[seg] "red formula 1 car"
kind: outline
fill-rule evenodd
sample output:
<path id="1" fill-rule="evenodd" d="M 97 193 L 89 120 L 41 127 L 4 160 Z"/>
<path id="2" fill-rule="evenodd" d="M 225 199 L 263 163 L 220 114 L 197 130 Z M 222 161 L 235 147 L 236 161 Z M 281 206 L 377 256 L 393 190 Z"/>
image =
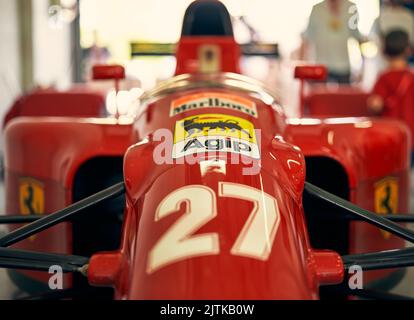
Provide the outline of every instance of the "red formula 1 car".
<path id="1" fill-rule="evenodd" d="M 32 293 L 48 291 L 50 266 L 58 266 L 66 274 L 63 287 L 71 289 L 49 293 L 41 297 L 87 296 L 92 287 L 108 287 L 97 291 L 104 297 L 135 300 L 140 299 L 296 299 L 343 298 L 350 295 L 379 298 L 397 298 L 386 291 L 401 280 L 404 274 L 399 268 L 414 265 L 414 250 L 404 248 L 406 240 L 414 242 L 414 233 L 400 225 L 414 220 L 408 213 L 409 132 L 407 128 L 397 121 L 361 119 L 286 119 L 277 99 L 260 84 L 239 74 L 240 50 L 234 39 L 228 12 L 219 1 L 203 0 L 192 3 L 186 13 L 182 37 L 177 48 L 177 75 L 141 97 L 134 118 L 25 117 L 12 119 L 5 129 L 7 214 L 0 221 L 4 224 L 12 224 L 11 232 L 0 240 L 0 266 L 8 269 L 12 279 L 21 288 Z M 348 270 L 363 270 L 364 288 L 348 286 Z"/>

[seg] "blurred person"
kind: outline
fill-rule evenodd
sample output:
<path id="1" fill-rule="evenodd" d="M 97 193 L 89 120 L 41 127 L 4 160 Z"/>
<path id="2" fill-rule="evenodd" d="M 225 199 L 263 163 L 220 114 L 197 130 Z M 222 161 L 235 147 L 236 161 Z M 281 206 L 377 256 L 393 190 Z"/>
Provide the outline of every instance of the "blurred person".
<path id="1" fill-rule="evenodd" d="M 358 27 L 359 18 L 357 9 L 355 4 L 347 0 L 324 0 L 313 7 L 307 28 L 302 35 L 303 41 L 300 55 L 302 59 L 309 55 L 310 48 L 313 47 L 314 51 L 314 59 L 316 63 L 322 64 L 326 65 L 329 71 L 328 81 L 347 84 L 351 82 L 351 64 L 348 43 L 349 39 L 354 38 L 360 43 L 366 40 L 361 34 Z"/>
<path id="2" fill-rule="evenodd" d="M 404 0 L 404 7 L 411 11 L 411 13 L 414 17 L 414 0 Z M 413 53 L 410 58 L 410 63 L 413 67 L 414 63 L 414 50 Z"/>
<path id="3" fill-rule="evenodd" d="M 408 60 L 412 51 L 409 42 L 409 34 L 403 30 L 395 30 L 388 33 L 384 39 L 384 54 L 388 61 L 388 69 L 380 76 L 375 85 L 371 95 L 368 100 L 368 107 L 375 115 L 399 119 L 405 122 L 410 128 L 412 133 L 414 133 L 414 74 L 409 66 Z"/>
<path id="4" fill-rule="evenodd" d="M 414 0 L 403 0 L 403 4 L 405 8 L 406 7 L 408 9 L 414 14 Z"/>
<path id="5" fill-rule="evenodd" d="M 404 6 L 405 2 L 404 0 L 385 0 L 381 8 L 380 15 L 375 21 L 372 28 L 371 33 L 377 42 L 377 43 L 381 44 L 384 40 L 384 36 L 388 34 L 390 31 L 398 29 L 404 31 L 408 34 L 409 38 L 409 43 L 412 47 L 414 44 L 414 16 L 412 12 Z"/>
<path id="6" fill-rule="evenodd" d="M 374 78 L 378 78 L 381 73 L 387 68 L 387 57 L 383 55 L 384 40 L 385 35 L 394 30 L 403 30 L 409 35 L 409 43 L 413 46 L 414 32 L 414 20 L 412 12 L 407 8 L 405 6 L 405 0 L 383 0 L 381 4 L 380 13 L 379 17 L 374 22 L 370 32 L 370 38 L 376 45 L 379 48 L 378 53 L 373 60 L 373 66 L 372 70 Z"/>

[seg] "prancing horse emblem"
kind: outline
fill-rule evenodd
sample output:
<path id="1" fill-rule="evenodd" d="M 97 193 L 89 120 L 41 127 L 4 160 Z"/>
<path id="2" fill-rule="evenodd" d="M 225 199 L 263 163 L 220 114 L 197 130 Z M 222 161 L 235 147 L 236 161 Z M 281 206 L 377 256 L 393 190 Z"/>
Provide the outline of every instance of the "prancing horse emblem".
<path id="1" fill-rule="evenodd" d="M 390 215 L 398 213 L 399 207 L 399 190 L 398 179 L 390 177 L 378 182 L 375 186 L 375 212 L 380 215 Z M 381 231 L 385 239 L 389 239 L 391 235 L 389 232 Z"/>
<path id="2" fill-rule="evenodd" d="M 230 119 L 231 120 L 223 121 L 199 122 L 195 122 L 200 118 L 195 116 L 195 118 L 184 121 L 183 126 L 188 135 L 191 136 L 198 132 L 207 132 L 211 130 L 219 130 L 225 131 L 229 130 L 233 132 L 238 131 L 243 133 L 251 139 L 253 139 L 249 131 L 244 129 L 240 126 L 238 121 Z"/>
<path id="3" fill-rule="evenodd" d="M 20 180 L 19 191 L 19 196 L 20 210 L 21 214 L 26 215 L 39 215 L 44 214 L 45 206 L 45 197 L 44 188 L 43 184 L 36 180 L 29 178 L 25 178 Z"/>

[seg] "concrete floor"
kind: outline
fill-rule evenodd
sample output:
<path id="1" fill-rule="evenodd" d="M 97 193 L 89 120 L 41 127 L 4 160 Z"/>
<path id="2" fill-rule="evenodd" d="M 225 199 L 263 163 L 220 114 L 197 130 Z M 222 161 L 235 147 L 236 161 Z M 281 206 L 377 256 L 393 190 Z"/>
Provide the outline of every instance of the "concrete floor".
<path id="1" fill-rule="evenodd" d="M 16 287 L 12 284 L 8 278 L 6 271 L 4 269 L 0 269 L 0 300 L 10 300 L 14 296 L 18 294 L 19 292 Z M 414 297 L 414 268 L 408 270 L 405 279 L 393 290 L 393 293 Z M 4 207 L 4 188 L 2 183 L 0 181 L 0 213 L 5 212 Z M 411 200 L 412 208 L 411 212 L 414 212 L 414 170 L 412 174 L 411 196 Z M 0 235 L 5 232 L 4 228 L 0 226 Z"/>

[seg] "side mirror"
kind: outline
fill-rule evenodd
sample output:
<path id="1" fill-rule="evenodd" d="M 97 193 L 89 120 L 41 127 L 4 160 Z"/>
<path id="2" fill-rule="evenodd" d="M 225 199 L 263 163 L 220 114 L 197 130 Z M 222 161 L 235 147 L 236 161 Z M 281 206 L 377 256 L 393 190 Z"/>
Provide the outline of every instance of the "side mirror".
<path id="1" fill-rule="evenodd" d="M 320 285 L 334 285 L 342 283 L 345 277 L 345 270 L 343 262 L 341 256 L 337 253 L 332 251 L 324 250 L 326 251 L 316 250 L 312 252 L 313 259 L 310 260 L 311 266 L 315 271 L 317 279 Z"/>
<path id="2" fill-rule="evenodd" d="M 305 106 L 306 102 L 305 91 L 305 81 L 308 80 L 324 81 L 327 80 L 328 74 L 328 70 L 326 66 L 322 65 L 304 65 L 300 66 L 297 66 L 295 69 L 294 77 L 300 80 L 301 83 L 300 88 L 300 103 L 299 107 L 300 111 L 300 117 L 303 117 L 305 113 Z"/>
<path id="3" fill-rule="evenodd" d="M 125 68 L 123 66 L 119 65 L 95 65 L 92 69 L 92 79 L 96 81 L 97 80 L 114 80 L 115 90 L 117 95 L 120 90 L 120 81 L 126 78 L 125 72 Z M 120 116 L 118 111 L 118 107 L 116 107 L 117 109 L 115 116 L 117 119 Z"/>
<path id="4" fill-rule="evenodd" d="M 304 65 L 302 66 L 297 66 L 295 69 L 295 73 L 294 75 L 296 79 L 305 80 L 313 80 L 324 81 L 327 79 L 328 73 L 327 67 L 323 65 Z"/>
<path id="5" fill-rule="evenodd" d="M 114 286 L 117 280 L 119 274 L 122 269 L 123 262 L 123 258 L 121 252 L 109 252 L 105 253 L 100 253 L 93 255 L 90 261 L 88 271 L 88 281 L 90 285 L 98 287 L 110 287 Z"/>
<path id="6" fill-rule="evenodd" d="M 125 79 L 125 69 L 123 66 L 119 65 L 95 65 L 92 70 L 92 76 L 93 80 L 121 80 Z"/>

